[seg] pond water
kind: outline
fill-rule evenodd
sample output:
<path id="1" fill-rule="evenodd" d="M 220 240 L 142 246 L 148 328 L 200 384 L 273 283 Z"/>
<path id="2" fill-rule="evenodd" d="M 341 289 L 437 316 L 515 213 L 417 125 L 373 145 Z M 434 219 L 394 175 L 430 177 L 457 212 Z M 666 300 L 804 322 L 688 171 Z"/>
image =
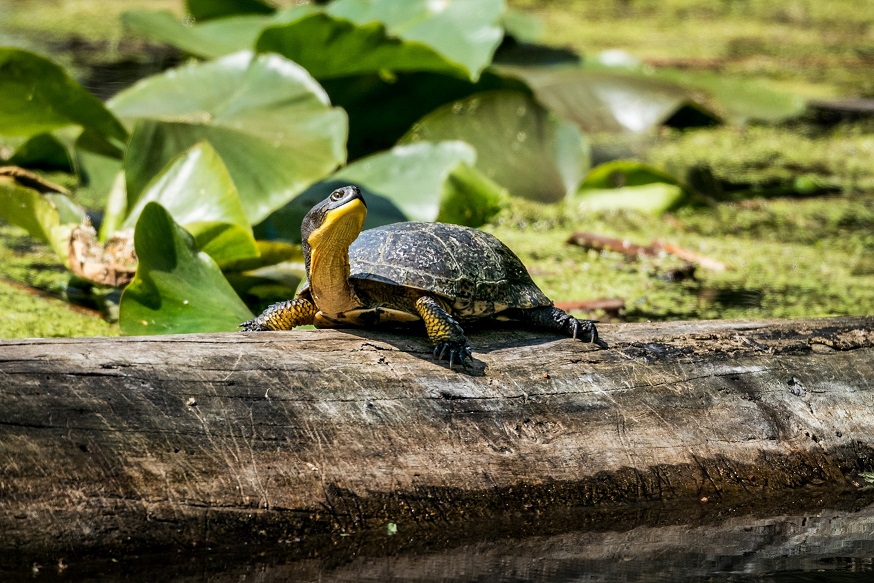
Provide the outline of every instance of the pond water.
<path id="1" fill-rule="evenodd" d="M 400 524 L 395 535 L 385 533 L 293 541 L 278 547 L 248 546 L 220 550 L 80 563 L 71 561 L 59 572 L 55 565 L 45 565 L 37 571 L 20 572 L 20 580 L 191 581 L 296 581 L 329 583 L 402 581 L 411 583 L 624 582 L 652 583 L 706 581 L 747 582 L 817 582 L 828 583 L 874 581 L 874 505 L 857 509 L 830 509 L 772 517 L 737 515 L 725 508 L 724 517 L 708 517 L 662 525 L 612 529 L 608 527 L 515 538 L 501 536 L 497 530 L 491 538 L 477 533 L 471 541 L 456 545 L 451 534 L 405 538 Z"/>

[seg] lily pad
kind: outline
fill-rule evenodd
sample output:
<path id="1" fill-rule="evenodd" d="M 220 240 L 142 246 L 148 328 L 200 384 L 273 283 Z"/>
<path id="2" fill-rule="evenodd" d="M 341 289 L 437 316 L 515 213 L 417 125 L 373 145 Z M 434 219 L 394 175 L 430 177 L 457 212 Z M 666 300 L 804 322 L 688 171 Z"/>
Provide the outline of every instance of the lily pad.
<path id="1" fill-rule="evenodd" d="M 493 55 L 503 37 L 502 19 L 505 9 L 504 0 L 407 0 L 400 2 L 393 0 L 336 0 L 326 7 L 329 14 L 363 25 L 378 22 L 384 25 L 389 35 L 426 45 L 450 61 L 462 65 L 469 73 L 471 79 L 475 81 L 484 68 L 490 63 Z"/>
<path id="2" fill-rule="evenodd" d="M 472 167 L 476 159 L 476 151 L 468 144 L 456 140 L 438 143 L 425 142 L 398 146 L 391 150 L 364 158 L 342 169 L 326 180 L 314 185 L 256 228 L 256 233 L 260 236 L 300 242 L 300 225 L 305 214 L 316 204 L 328 196 L 332 190 L 352 183 L 362 189 L 368 208 L 364 229 L 409 220 L 456 222 L 472 226 L 480 226 L 499 210 L 504 194 L 501 188 Z"/>
<path id="3" fill-rule="evenodd" d="M 632 160 L 616 160 L 599 165 L 592 169 L 580 185 L 580 189 L 595 189 L 618 188 L 629 186 L 638 186 L 656 183 L 664 183 L 681 185 L 680 181 L 672 175 L 657 168 Z"/>
<path id="4" fill-rule="evenodd" d="M 34 237 L 50 245 L 60 259 L 66 263 L 68 239 L 72 228 L 84 218 L 84 211 L 66 196 L 59 194 L 44 194 L 20 184 L 12 176 L 0 176 L 0 219 L 25 229 Z"/>
<path id="5" fill-rule="evenodd" d="M 128 29 L 146 35 L 152 39 L 172 45 L 192 55 L 207 58 L 213 58 L 252 48 L 262 29 L 270 22 L 268 18 L 258 15 L 238 16 L 213 20 L 198 25 L 181 22 L 175 15 L 168 11 L 137 10 L 125 12 L 122 16 L 122 22 Z"/>
<path id="6" fill-rule="evenodd" d="M 775 88 L 763 80 L 735 79 L 714 74 L 697 71 L 684 71 L 673 69 L 658 69 L 651 76 L 692 87 L 707 92 L 712 98 L 714 108 L 723 113 L 724 117 L 735 123 L 746 123 L 752 121 L 770 123 L 778 123 L 796 117 L 804 112 L 807 103 L 801 96 Z"/>
<path id="7" fill-rule="evenodd" d="M 674 184 L 660 183 L 652 183 L 638 186 L 630 186 L 612 189 L 591 189 L 581 190 L 569 200 L 570 204 L 583 211 L 598 211 L 622 209 L 629 209 L 652 214 L 661 214 L 682 206 L 687 200 L 686 193 L 682 187 Z"/>
<path id="8" fill-rule="evenodd" d="M 0 48 L 0 134 L 16 136 L 26 136 L 43 133 L 59 128 L 74 125 L 91 130 L 102 140 L 122 143 L 128 138 L 124 127 L 100 101 L 83 88 L 57 65 L 48 59 L 27 51 L 15 48 Z"/>
<path id="9" fill-rule="evenodd" d="M 633 71 L 596 69 L 573 66 L 541 67 L 497 66 L 501 73 L 524 80 L 532 89 L 539 102 L 562 117 L 571 121 L 586 133 L 635 133 L 652 131 L 685 109 L 690 109 L 698 119 L 696 125 L 708 125 L 718 120 L 717 116 L 711 113 L 695 99 L 694 92 L 688 88 L 670 81 L 643 76 Z"/>
<path id="10" fill-rule="evenodd" d="M 169 213 L 158 203 L 152 202 L 144 207 L 136 226 L 135 245 L 139 261 L 136 275 L 121 296 L 119 322 L 124 334 L 133 335 L 232 331 L 238 329 L 239 323 L 253 316 L 224 277 L 215 261 L 206 254 L 197 250 L 193 237 L 172 219 Z"/>
<path id="11" fill-rule="evenodd" d="M 331 107 L 327 94 L 303 68 L 278 55 L 241 52 L 210 62 L 184 66 L 144 80 L 113 98 L 109 105 L 119 116 L 130 121 L 142 120 L 131 139 L 126 160 L 128 200 L 135 200 L 147 183 L 177 155 L 200 141 L 209 141 L 224 162 L 237 188 L 249 222 L 257 223 L 317 180 L 321 179 L 345 160 L 345 142 L 348 127 L 345 111 Z"/>
<path id="12" fill-rule="evenodd" d="M 157 202 L 194 236 L 198 247 L 218 261 L 255 257 L 258 253 L 248 220 L 235 186 L 225 166 L 213 147 L 207 142 L 201 142 L 181 154 L 145 188 L 139 197 L 129 202 L 130 210 L 121 228 L 130 228 L 135 225 L 144 207 L 151 202 Z"/>
<path id="13" fill-rule="evenodd" d="M 255 46 L 257 51 L 278 53 L 301 65 L 318 80 L 385 71 L 437 71 L 463 77 L 475 77 L 474 73 L 461 65 L 450 61 L 427 45 L 417 42 L 403 40 L 389 35 L 384 25 L 377 22 L 358 25 L 350 21 L 323 13 L 314 13 L 289 23 L 265 27 Z"/>
<path id="14" fill-rule="evenodd" d="M 506 188 L 513 195 L 545 202 L 556 202 L 576 190 L 588 165 L 588 149 L 585 141 L 577 128 L 548 111 L 525 94 L 511 91 L 498 91 L 477 94 L 443 106 L 420 120 L 402 140 L 403 144 L 421 141 L 462 140 L 474 146 L 477 153 L 476 167 L 492 180 Z"/>
<path id="15" fill-rule="evenodd" d="M 625 209 L 632 209 L 647 213 L 660 214 L 674 209 L 688 202 L 691 198 L 689 191 L 677 178 L 656 168 L 635 161 L 617 160 L 600 165 L 592 170 L 582 183 L 578 192 L 568 202 L 582 210 L 591 211 Z"/>

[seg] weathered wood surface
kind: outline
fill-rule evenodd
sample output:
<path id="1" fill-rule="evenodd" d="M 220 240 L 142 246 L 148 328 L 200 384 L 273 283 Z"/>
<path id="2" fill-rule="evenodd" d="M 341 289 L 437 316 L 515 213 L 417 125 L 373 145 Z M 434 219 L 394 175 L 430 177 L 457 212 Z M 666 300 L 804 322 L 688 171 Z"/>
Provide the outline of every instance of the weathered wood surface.
<path id="1" fill-rule="evenodd" d="M 394 522 L 407 531 L 507 512 L 651 501 L 733 500 L 766 498 L 805 488 L 849 491 L 864 485 L 859 472 L 874 470 L 874 317 L 762 322 L 696 322 L 601 326 L 610 350 L 598 350 L 573 341 L 508 330 L 473 333 L 475 367 L 462 373 L 430 360 L 428 345 L 417 336 L 331 331 L 104 339 L 8 340 L 0 343 L 0 548 L 27 555 L 295 539 L 306 532 L 353 532 Z"/>

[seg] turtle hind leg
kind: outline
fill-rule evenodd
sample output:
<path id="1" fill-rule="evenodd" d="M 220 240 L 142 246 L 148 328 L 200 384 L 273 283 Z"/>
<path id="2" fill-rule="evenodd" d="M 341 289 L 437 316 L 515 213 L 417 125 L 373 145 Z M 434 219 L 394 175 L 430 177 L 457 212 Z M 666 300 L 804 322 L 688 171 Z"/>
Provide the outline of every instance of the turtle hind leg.
<path id="1" fill-rule="evenodd" d="M 314 318 L 317 311 L 315 305 L 310 301 L 301 297 L 286 301 L 273 304 L 266 309 L 257 317 L 239 325 L 245 331 L 272 331 L 289 330 L 297 326 L 313 324 Z"/>
<path id="2" fill-rule="evenodd" d="M 450 369 L 455 362 L 466 365 L 465 359 L 471 356 L 471 349 L 460 325 L 438 301 L 430 296 L 420 296 L 415 303 L 415 307 L 425 325 L 428 337 L 435 346 L 433 354 L 436 359 L 440 360 L 449 359 Z"/>
<path id="3" fill-rule="evenodd" d="M 600 339 L 594 321 L 577 319 L 558 308 L 551 306 L 545 306 L 536 308 L 512 311 L 512 315 L 508 313 L 511 318 L 531 325 L 535 327 L 561 333 L 582 341 L 592 343 L 602 348 L 608 348 L 607 343 Z"/>

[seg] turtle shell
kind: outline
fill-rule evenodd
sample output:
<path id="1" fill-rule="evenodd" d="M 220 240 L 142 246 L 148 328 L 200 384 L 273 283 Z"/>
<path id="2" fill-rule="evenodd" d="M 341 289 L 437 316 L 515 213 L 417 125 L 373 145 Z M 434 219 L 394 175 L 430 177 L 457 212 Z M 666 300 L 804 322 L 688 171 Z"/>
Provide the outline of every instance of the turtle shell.
<path id="1" fill-rule="evenodd" d="M 431 292 L 444 298 L 451 304 L 456 315 L 469 318 L 486 317 L 509 308 L 533 308 L 553 304 L 534 283 L 519 258 L 505 245 L 492 235 L 475 229 L 451 224 L 423 222 L 403 222 L 363 231 L 350 247 L 350 280 L 369 280 Z"/>

